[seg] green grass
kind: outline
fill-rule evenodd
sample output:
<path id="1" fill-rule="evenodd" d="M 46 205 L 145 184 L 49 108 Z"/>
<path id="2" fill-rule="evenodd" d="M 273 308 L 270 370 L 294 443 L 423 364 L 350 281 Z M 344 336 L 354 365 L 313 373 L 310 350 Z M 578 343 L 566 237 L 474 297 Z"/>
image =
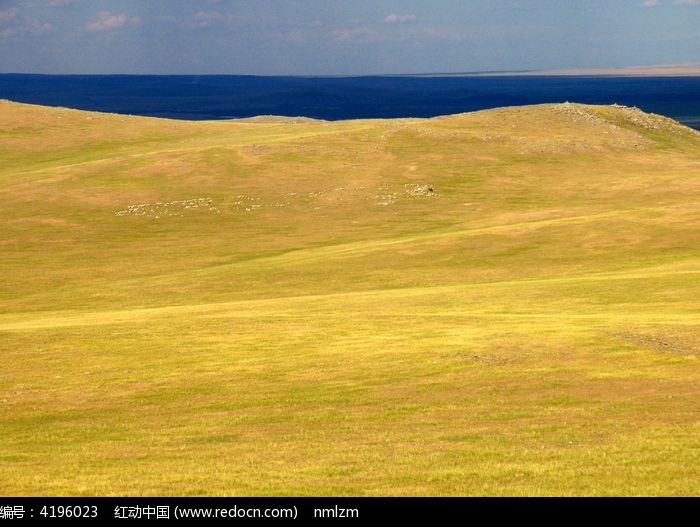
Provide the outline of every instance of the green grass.
<path id="1" fill-rule="evenodd" d="M 700 488 L 700 370 L 700 135 L 668 121 L 625 108 L 561 105 L 508 108 L 441 118 L 334 122 L 184 122 L 90 113 L 1 102 L 0 111 L 0 495 L 698 495 Z M 432 185 L 433 196 L 409 195 L 415 185 Z M 175 203 L 200 197 L 212 202 L 195 208 Z M 143 215 L 119 214 L 130 206 L 145 205 Z"/>

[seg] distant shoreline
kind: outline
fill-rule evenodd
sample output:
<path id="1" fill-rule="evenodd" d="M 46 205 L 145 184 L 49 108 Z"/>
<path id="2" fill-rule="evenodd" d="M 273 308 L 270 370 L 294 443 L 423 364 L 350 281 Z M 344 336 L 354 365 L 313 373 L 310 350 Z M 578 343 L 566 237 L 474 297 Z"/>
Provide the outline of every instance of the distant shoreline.
<path id="1" fill-rule="evenodd" d="M 680 64 L 602 68 L 574 68 L 527 70 L 505 70 L 483 71 L 451 72 L 397 73 L 374 73 L 338 75 L 309 74 L 289 75 L 263 75 L 240 73 L 169 74 L 165 73 L 49 73 L 21 72 L 0 72 L 0 75 L 8 76 L 13 75 L 59 77 L 106 77 L 110 76 L 159 77 L 242 77 L 265 78 L 329 78 L 396 77 L 422 78 L 463 77 L 553 77 L 561 76 L 566 77 L 578 76 L 585 77 L 700 77 L 700 63 Z"/>
<path id="2" fill-rule="evenodd" d="M 530 76 L 537 77 L 561 76 L 566 77 L 576 76 L 589 77 L 700 77 L 700 64 L 680 64 L 678 65 L 642 66 L 634 67 L 606 68 L 525 70 L 449 73 L 432 73 L 397 75 L 395 76 L 424 77 L 526 77 Z"/>

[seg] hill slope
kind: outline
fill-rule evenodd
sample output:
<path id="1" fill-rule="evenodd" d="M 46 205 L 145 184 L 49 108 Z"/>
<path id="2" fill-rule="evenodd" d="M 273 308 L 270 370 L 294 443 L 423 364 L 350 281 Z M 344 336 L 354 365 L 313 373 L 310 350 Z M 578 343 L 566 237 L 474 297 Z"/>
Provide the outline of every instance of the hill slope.
<path id="1" fill-rule="evenodd" d="M 266 119 L 235 122 L 184 122 L 74 111 L 0 102 L 0 349 L 4 365 L 0 378 L 0 494 L 698 494 L 699 480 L 698 348 L 700 344 L 700 134 L 669 120 L 628 108 L 568 104 L 510 108 L 436 118 L 334 122 Z"/>

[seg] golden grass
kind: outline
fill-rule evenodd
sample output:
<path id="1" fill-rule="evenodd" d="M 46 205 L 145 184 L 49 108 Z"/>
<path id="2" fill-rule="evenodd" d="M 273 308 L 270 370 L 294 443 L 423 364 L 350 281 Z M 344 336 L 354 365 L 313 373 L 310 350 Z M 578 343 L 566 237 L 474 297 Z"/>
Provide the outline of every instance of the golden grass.
<path id="1" fill-rule="evenodd" d="M 700 341 L 700 135 L 667 120 L 624 108 L 562 105 L 509 108 L 426 120 L 183 122 L 52 109 L 0 102 L 0 417 L 0 495 L 697 495 L 700 488 L 700 424 L 698 356 Z M 435 192 L 414 194 L 410 191 L 425 184 Z M 188 207 L 184 201 L 202 199 L 208 204 Z"/>

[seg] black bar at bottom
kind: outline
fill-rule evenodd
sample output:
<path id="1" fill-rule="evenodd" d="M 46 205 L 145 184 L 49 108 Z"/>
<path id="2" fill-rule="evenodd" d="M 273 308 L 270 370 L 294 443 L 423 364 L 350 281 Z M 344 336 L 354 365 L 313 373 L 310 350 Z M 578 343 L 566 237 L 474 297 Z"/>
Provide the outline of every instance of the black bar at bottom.
<path id="1" fill-rule="evenodd" d="M 175 521 L 220 522 L 236 520 L 302 521 L 353 520 L 402 522 L 424 522 L 461 519 L 467 524 L 480 523 L 487 518 L 489 523 L 517 518 L 541 521 L 561 519 L 560 513 L 578 521 L 601 521 L 611 518 L 611 514 L 624 513 L 626 521 L 632 518 L 668 520 L 670 512 L 675 519 L 697 511 L 698 499 L 668 498 L 225 498 L 145 498 L 138 497 L 110 498 L 37 498 L 0 497 L 0 521 L 5 525 L 30 521 L 42 523 L 57 520 L 69 519 L 80 524 L 96 521 L 113 524 L 148 521 L 152 522 Z"/>

